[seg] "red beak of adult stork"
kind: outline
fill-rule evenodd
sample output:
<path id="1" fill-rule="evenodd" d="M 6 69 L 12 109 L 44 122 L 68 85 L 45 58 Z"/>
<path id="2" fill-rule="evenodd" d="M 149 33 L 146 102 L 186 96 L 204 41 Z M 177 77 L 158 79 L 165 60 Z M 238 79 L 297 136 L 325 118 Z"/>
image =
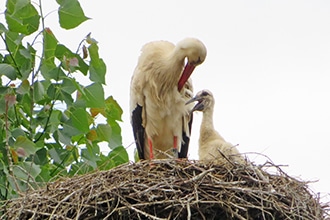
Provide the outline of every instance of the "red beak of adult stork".
<path id="1" fill-rule="evenodd" d="M 191 75 L 196 66 L 197 65 L 187 63 L 179 80 L 178 84 L 178 88 L 179 92 L 180 92 L 184 85 L 187 81 Z"/>

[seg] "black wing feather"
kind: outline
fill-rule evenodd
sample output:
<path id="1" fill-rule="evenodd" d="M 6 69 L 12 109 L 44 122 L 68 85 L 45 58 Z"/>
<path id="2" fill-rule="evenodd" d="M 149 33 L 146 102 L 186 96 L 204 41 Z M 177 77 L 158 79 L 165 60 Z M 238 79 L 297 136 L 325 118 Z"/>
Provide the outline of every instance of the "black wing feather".
<path id="1" fill-rule="evenodd" d="M 138 153 L 140 160 L 145 159 L 144 156 L 144 149 L 145 133 L 145 129 L 142 125 L 142 106 L 141 106 L 137 104 L 137 107 L 133 110 L 132 115 L 132 124 L 134 137 Z"/>
<path id="2" fill-rule="evenodd" d="M 181 158 L 187 158 L 188 151 L 189 147 L 190 137 L 183 131 L 182 137 L 183 139 L 183 143 L 181 145 L 181 151 L 179 153 L 178 157 Z M 193 114 L 191 114 L 189 123 L 188 124 L 189 128 L 189 132 L 191 135 L 191 131 L 193 119 Z"/>

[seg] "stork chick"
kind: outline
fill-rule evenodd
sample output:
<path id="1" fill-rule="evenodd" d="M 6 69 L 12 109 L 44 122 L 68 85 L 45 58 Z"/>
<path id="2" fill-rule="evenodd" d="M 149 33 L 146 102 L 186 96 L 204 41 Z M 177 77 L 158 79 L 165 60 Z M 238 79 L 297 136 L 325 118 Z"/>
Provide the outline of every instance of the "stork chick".
<path id="1" fill-rule="evenodd" d="M 193 108 L 191 112 L 195 111 L 199 111 L 203 112 L 202 122 L 200 127 L 199 148 L 198 155 L 199 153 L 199 159 L 203 161 L 213 161 L 219 164 L 225 164 L 229 162 L 227 161 L 239 163 L 241 164 L 244 163 L 244 159 L 235 146 L 225 140 L 214 128 L 213 120 L 213 116 L 215 101 L 212 93 L 208 90 L 203 90 L 198 92 L 195 97 L 188 101 L 187 104 L 197 101 L 197 104 Z"/>
<path id="2" fill-rule="evenodd" d="M 143 46 L 138 62 L 131 80 L 130 97 L 131 120 L 138 153 L 140 159 L 159 159 L 171 157 L 185 158 L 187 156 L 192 119 L 190 116 L 190 109 L 185 104 L 193 93 L 192 88 L 192 83 L 189 78 L 195 67 L 204 62 L 206 55 L 206 48 L 202 42 L 194 38 L 186 38 L 175 45 L 166 41 L 157 41 L 149 43 Z"/>

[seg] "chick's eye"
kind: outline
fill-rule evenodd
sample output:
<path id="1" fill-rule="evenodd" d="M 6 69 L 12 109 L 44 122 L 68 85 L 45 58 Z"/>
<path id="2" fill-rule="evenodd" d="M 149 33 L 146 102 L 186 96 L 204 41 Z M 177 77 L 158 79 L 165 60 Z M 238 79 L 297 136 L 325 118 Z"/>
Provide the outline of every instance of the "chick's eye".
<path id="1" fill-rule="evenodd" d="M 209 95 L 208 92 L 204 91 L 202 92 L 202 96 L 208 96 Z"/>

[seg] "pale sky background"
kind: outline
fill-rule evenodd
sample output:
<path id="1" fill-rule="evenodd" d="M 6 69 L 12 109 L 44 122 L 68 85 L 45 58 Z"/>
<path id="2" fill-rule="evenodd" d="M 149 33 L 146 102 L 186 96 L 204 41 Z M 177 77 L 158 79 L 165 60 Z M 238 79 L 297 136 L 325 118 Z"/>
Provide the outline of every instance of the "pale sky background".
<path id="1" fill-rule="evenodd" d="M 129 92 L 130 80 L 143 44 L 156 40 L 166 40 L 176 43 L 186 37 L 196 37 L 206 45 L 208 52 L 205 62 L 196 68 L 192 76 L 195 93 L 204 88 L 211 90 L 216 98 L 214 121 L 216 128 L 225 139 L 234 144 L 239 144 L 238 149 L 242 152 L 253 152 L 265 154 L 277 165 L 289 165 L 282 169 L 290 175 L 308 181 L 319 180 L 309 185 L 314 192 L 320 192 L 323 201 L 330 201 L 330 183 L 330 67 L 330 1 L 278 0 L 267 1 L 261 0 L 210 1 L 182 0 L 154 1 L 140 0 L 122 1 L 80 0 L 86 15 L 92 19 L 84 23 L 75 30 L 67 31 L 57 28 L 57 13 L 52 13 L 45 21 L 49 25 L 60 42 L 75 50 L 80 41 L 90 32 L 99 43 L 100 53 L 107 66 L 107 78 L 106 95 L 113 95 L 124 110 L 122 126 L 123 144 L 130 153 L 131 158 L 135 146 L 129 116 Z M 189 159 L 198 159 L 197 152 L 199 130 L 202 114 L 195 114 L 189 154 Z M 264 162 L 265 158 L 254 154 L 246 154 L 249 159 L 258 163 Z M 44 14 L 57 7 L 54 1 L 46 0 L 47 8 Z"/>

